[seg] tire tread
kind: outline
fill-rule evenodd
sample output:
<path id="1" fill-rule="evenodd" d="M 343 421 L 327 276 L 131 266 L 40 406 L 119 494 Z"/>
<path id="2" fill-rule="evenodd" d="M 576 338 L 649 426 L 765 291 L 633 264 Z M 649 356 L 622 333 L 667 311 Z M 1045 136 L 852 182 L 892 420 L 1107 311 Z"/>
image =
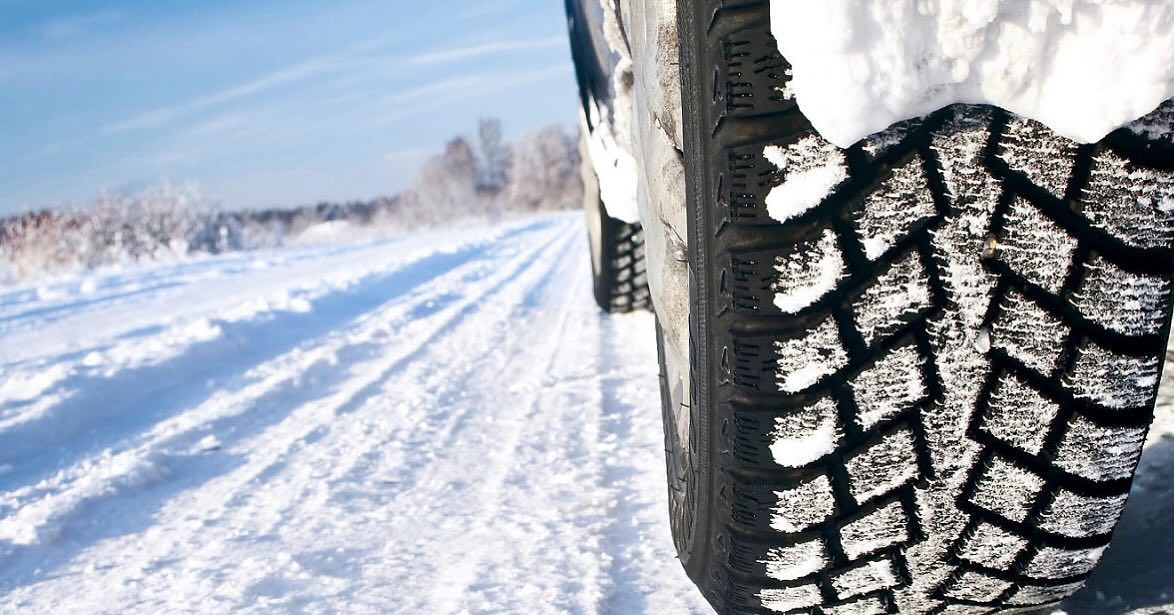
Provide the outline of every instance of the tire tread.
<path id="1" fill-rule="evenodd" d="M 1142 231 L 1131 230 L 1109 186 L 1124 185 L 1128 174 L 1146 173 L 1151 191 L 1171 190 L 1174 180 L 1167 138 L 1125 127 L 1097 145 L 1076 145 L 998 108 L 957 106 L 894 127 L 843 151 L 849 177 L 819 204 L 782 224 L 766 215 L 766 195 L 786 178 L 761 154 L 768 144 L 785 148 L 817 136 L 788 99 L 759 92 L 785 92 L 785 82 L 743 80 L 748 59 L 773 67 L 786 66 L 762 26 L 770 22 L 767 3 L 713 0 L 682 8 L 682 45 L 689 46 L 687 22 L 705 26 L 703 41 L 684 56 L 686 92 L 713 104 L 687 105 L 687 135 L 701 145 L 686 170 L 699 176 L 691 185 L 694 276 L 705 276 L 690 330 L 706 338 L 694 358 L 694 407 L 709 420 L 710 451 L 693 478 L 700 489 L 697 538 L 709 543 L 682 553 L 687 570 L 720 613 L 841 613 L 856 605 L 879 612 L 993 612 L 1055 603 L 1080 587 L 1112 534 L 1150 421 L 1170 318 L 1174 249 L 1174 218 L 1155 208 Z M 788 251 L 817 242 L 826 233 L 833 235 L 845 270 L 831 289 L 786 314 L 772 301 Z M 777 422 L 832 401 L 837 432 L 833 449 L 797 467 L 783 467 L 773 459 L 771 435 Z M 861 398 L 874 402 L 884 388 L 852 386 L 902 348 L 914 356 L 921 393 L 896 402 L 899 409 L 862 416 Z M 996 389 L 1002 382 L 1024 387 L 1043 404 L 1037 414 L 1018 408 L 1018 414 L 1040 420 L 1044 435 L 1028 442 L 1017 435 Z M 818 378 L 799 387 L 781 386 L 776 375 L 791 348 L 805 348 L 826 359 Z M 1135 293 L 1142 324 L 1131 328 L 1111 315 L 1112 305 L 1086 291 L 1094 273 L 1098 291 Z M 884 511 L 886 523 L 900 517 L 905 527 L 885 533 L 894 539 L 869 552 L 854 545 L 860 524 Z M 899 297 L 898 289 L 920 285 L 916 298 L 868 321 L 860 305 Z M 800 552 L 821 554 L 816 569 L 796 577 L 771 566 Z M 918 214 L 900 217 L 869 216 L 883 198 L 904 199 Z M 936 566 L 909 556 L 931 538 L 943 544 Z M 780 521 L 797 502 L 818 513 L 798 523 Z M 942 409 L 965 403 L 959 425 L 942 424 Z M 988 348 L 975 352 L 966 347 L 983 341 L 958 337 L 968 332 L 988 336 Z M 925 500 L 930 492 L 951 494 L 940 511 Z M 1097 386 L 1096 377 L 1119 382 L 1128 375 L 1128 386 Z M 971 279 L 953 272 L 967 265 L 979 273 Z M 1112 471 L 1091 473 L 1083 468 L 1108 463 Z M 1017 546 L 1010 559 L 989 550 Z M 960 391 L 958 372 L 976 379 Z M 952 527 L 935 518 L 944 514 L 958 516 Z M 1154 113 L 1174 115 L 1174 102 Z M 1139 123 L 1152 128 L 1165 116 Z M 879 232 L 886 241 L 866 245 Z"/>

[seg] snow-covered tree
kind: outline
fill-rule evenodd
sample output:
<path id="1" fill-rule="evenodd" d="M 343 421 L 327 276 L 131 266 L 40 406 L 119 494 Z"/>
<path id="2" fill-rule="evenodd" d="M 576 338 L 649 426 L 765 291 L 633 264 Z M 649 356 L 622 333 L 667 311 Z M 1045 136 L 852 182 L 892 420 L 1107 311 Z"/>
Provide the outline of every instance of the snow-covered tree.
<path id="1" fill-rule="evenodd" d="M 527 210 L 569 208 L 577 203 L 582 187 L 579 172 L 579 157 L 575 139 L 566 134 L 560 126 L 549 126 L 527 136 L 514 149 L 514 158 L 506 194 L 507 201 L 516 208 Z"/>
<path id="2" fill-rule="evenodd" d="M 481 118 L 478 131 L 481 168 L 478 188 L 484 192 L 497 193 L 505 188 L 511 165 L 511 152 L 509 147 L 504 141 L 502 126 L 500 119 L 494 118 Z"/>

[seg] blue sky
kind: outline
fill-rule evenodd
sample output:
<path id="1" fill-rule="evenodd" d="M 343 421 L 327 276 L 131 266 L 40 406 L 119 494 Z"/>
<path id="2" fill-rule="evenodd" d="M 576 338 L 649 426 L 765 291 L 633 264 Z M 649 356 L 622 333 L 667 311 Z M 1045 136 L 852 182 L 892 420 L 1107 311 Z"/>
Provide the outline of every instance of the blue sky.
<path id="1" fill-rule="evenodd" d="M 197 182 L 205 196 L 227 208 L 279 206 L 365 198 L 395 193 L 409 181 L 421 162 L 457 134 L 473 134 L 479 116 L 501 117 L 510 137 L 552 122 L 574 127 L 576 96 L 561 0 L 141 0 L 0 0 L 0 215 L 44 207 L 88 203 L 101 189 L 128 190 L 164 179 Z"/>

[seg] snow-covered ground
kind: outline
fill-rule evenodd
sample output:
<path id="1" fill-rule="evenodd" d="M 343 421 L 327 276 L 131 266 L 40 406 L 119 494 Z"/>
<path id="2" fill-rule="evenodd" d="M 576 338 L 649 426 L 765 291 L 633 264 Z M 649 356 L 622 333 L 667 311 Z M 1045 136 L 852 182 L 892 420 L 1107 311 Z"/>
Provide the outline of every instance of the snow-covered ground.
<path id="1" fill-rule="evenodd" d="M 156 265 L 0 291 L 0 613 L 336 612 L 345 613 L 704 613 L 709 611 L 673 557 L 667 522 L 652 316 L 603 317 L 592 304 L 581 214 L 568 214 L 352 246 L 297 248 Z M 1174 536 L 1167 521 L 1174 509 L 1174 410 L 1164 406 L 1118 537 L 1089 588 L 1065 608 L 1070 613 L 1125 613 L 1174 605 Z"/>

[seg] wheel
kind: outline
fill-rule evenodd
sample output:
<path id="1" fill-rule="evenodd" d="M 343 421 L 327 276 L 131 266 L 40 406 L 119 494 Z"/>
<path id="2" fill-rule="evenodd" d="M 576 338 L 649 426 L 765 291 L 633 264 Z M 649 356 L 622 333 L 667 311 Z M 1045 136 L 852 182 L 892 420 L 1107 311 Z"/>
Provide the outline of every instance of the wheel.
<path id="1" fill-rule="evenodd" d="M 639 222 L 629 223 L 609 216 L 601 198 L 598 181 L 585 146 L 581 145 L 582 164 L 581 171 L 584 187 L 584 208 L 586 212 L 594 295 L 597 303 L 605 312 L 620 313 L 649 309 L 651 305 L 646 273 L 644 236 Z"/>
<path id="2" fill-rule="evenodd" d="M 983 613 L 1029 610 L 1057 602 L 1080 588 L 1107 545 L 1125 503 L 1153 410 L 1170 323 L 1174 244 L 1174 102 L 1093 145 L 1076 145 L 1031 121 L 988 106 L 955 106 L 903 123 L 842 150 L 821 139 L 785 92 L 788 68 L 769 32 L 769 3 L 755 0 L 679 1 L 690 301 L 687 367 L 669 365 L 661 351 L 672 528 L 682 564 L 720 613 Z"/>
<path id="3" fill-rule="evenodd" d="M 623 77 L 630 74 L 620 54 L 610 47 L 607 34 L 609 19 L 615 19 L 614 8 L 605 9 L 598 0 L 566 0 L 569 33 L 580 97 L 580 130 L 579 147 L 595 299 L 605 312 L 618 313 L 651 308 L 651 302 L 646 271 L 644 235 L 636 211 L 636 167 L 625 133 L 630 86 Z M 601 185 L 598 167 L 608 183 Z"/>

